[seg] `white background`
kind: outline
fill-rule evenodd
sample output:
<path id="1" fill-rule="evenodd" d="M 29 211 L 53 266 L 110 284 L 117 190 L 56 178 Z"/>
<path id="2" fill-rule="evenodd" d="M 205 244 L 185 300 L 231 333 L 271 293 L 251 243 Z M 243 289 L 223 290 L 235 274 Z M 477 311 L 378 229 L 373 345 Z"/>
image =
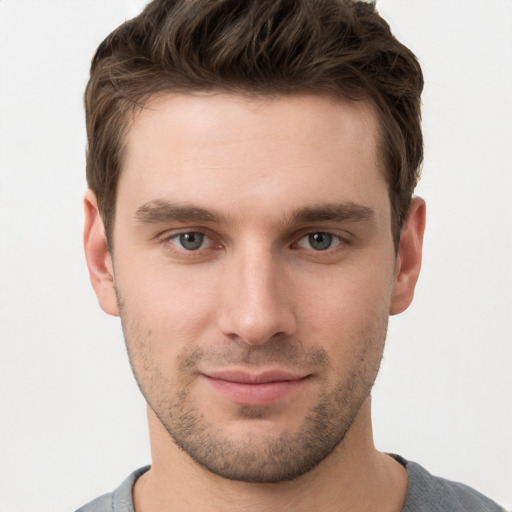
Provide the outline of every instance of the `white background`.
<path id="1" fill-rule="evenodd" d="M 1 103 L 0 172 L 0 512 L 71 511 L 99 494 L 113 489 L 132 470 L 149 462 L 145 408 L 129 370 L 118 319 L 107 317 L 98 307 L 89 283 L 81 246 L 81 197 L 85 188 L 82 95 L 87 78 L 89 61 L 98 43 L 117 25 L 136 14 L 145 2 L 138 0 L 0 0 L 0 99 Z M 376 446 L 419 462 L 434 473 L 468 483 L 512 509 L 512 100 L 512 0 L 379 0 L 379 10 L 390 22 L 396 35 L 419 56 L 425 72 L 424 119 L 426 154 L 423 179 L 417 191 L 428 202 L 428 220 L 423 271 L 412 308 L 392 321 L 383 367 L 374 394 Z"/>

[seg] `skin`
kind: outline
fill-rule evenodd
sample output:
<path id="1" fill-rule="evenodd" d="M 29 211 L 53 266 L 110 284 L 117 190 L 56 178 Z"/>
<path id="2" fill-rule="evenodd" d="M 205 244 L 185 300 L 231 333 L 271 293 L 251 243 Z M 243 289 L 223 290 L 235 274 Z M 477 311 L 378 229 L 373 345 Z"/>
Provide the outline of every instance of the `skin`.
<path id="1" fill-rule="evenodd" d="M 376 450 L 372 440 L 370 394 L 384 349 L 388 316 L 405 310 L 411 302 L 420 267 L 425 208 L 423 200 L 414 198 L 397 253 L 392 242 L 389 196 L 383 170 L 379 166 L 377 118 L 368 104 L 310 96 L 253 99 L 228 95 L 168 95 L 153 98 L 137 115 L 127 135 L 125 165 L 118 186 L 113 237 L 113 256 L 109 253 L 94 193 L 86 193 L 85 249 L 92 282 L 102 308 L 111 315 L 120 315 L 134 374 L 147 401 L 153 462 L 151 470 L 138 480 L 133 492 L 136 510 L 340 510 L 401 510 L 407 487 L 407 473 L 397 462 Z M 233 385 L 233 371 L 257 379 L 267 372 L 278 372 L 272 383 Z M 291 375 L 292 384 L 282 382 L 284 373 Z"/>

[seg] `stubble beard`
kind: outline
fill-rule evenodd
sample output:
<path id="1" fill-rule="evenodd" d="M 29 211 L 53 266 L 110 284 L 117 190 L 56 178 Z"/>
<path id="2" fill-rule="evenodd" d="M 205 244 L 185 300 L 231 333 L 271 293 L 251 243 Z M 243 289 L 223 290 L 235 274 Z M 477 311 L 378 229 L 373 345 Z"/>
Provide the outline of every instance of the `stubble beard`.
<path id="1" fill-rule="evenodd" d="M 171 381 L 160 369 L 156 360 L 151 354 L 151 335 L 141 336 L 142 332 L 121 313 L 123 328 L 131 366 L 138 385 L 147 402 L 176 445 L 201 466 L 214 474 L 227 479 L 251 483 L 276 483 L 294 479 L 310 471 L 325 459 L 342 443 L 364 402 L 369 396 L 379 369 L 387 326 L 387 319 L 382 329 L 372 330 L 373 334 L 380 332 L 380 336 L 368 336 L 367 331 L 365 341 L 354 345 L 361 348 L 353 359 L 359 363 L 351 372 L 341 377 L 332 390 L 321 393 L 302 421 L 298 428 L 281 432 L 273 437 L 269 435 L 262 439 L 230 439 L 225 432 L 208 421 L 202 412 L 195 407 L 190 395 L 190 385 L 184 384 L 176 391 L 178 380 Z M 285 361 L 288 367 L 313 367 L 321 376 L 333 371 L 326 351 L 321 348 L 298 349 L 297 344 L 285 339 L 255 347 L 239 344 L 228 350 L 197 348 L 181 358 L 177 373 L 190 376 L 190 369 L 205 358 L 231 363 L 235 362 L 259 365 Z M 239 418 L 256 422 L 265 418 L 264 406 L 239 406 Z"/>
<path id="2" fill-rule="evenodd" d="M 234 441 L 210 424 L 198 410 L 188 404 L 187 394 L 183 393 L 180 400 L 166 410 L 162 403 L 155 407 L 149 402 L 150 406 L 176 444 L 196 462 L 210 472 L 227 479 L 244 482 L 261 484 L 276 483 L 292 480 L 310 471 L 330 455 L 343 441 L 363 403 L 370 393 L 371 385 L 356 403 L 343 407 L 345 390 L 337 389 L 329 394 L 324 394 L 304 419 L 299 429 L 295 431 L 282 432 L 275 437 L 267 437 L 264 441 L 251 439 Z M 257 421 L 266 417 L 261 407 L 251 406 L 241 406 L 239 415 L 246 420 Z"/>

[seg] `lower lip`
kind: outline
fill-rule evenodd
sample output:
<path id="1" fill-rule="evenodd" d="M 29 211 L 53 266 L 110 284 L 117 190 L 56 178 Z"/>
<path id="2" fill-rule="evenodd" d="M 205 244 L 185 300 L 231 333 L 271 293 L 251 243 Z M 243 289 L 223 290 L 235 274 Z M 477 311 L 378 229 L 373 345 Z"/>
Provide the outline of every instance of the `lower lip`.
<path id="1" fill-rule="evenodd" d="M 241 405 L 267 405 L 278 401 L 290 395 L 305 383 L 306 378 L 294 380 L 259 383 L 242 383 L 207 377 L 207 379 L 213 388 L 221 394 L 236 404 Z"/>

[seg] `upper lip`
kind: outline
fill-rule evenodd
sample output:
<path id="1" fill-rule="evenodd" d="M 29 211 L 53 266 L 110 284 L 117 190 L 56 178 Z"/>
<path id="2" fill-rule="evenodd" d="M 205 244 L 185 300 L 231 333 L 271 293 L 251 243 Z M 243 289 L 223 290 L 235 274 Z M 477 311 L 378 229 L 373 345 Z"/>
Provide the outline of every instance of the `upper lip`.
<path id="1" fill-rule="evenodd" d="M 240 369 L 233 369 L 229 370 L 222 370 L 206 372 L 202 373 L 207 377 L 231 382 L 249 384 L 257 384 L 284 381 L 290 381 L 299 380 L 308 376 L 307 374 L 299 374 L 285 370 L 275 369 L 266 370 L 255 372 L 251 372 Z"/>

